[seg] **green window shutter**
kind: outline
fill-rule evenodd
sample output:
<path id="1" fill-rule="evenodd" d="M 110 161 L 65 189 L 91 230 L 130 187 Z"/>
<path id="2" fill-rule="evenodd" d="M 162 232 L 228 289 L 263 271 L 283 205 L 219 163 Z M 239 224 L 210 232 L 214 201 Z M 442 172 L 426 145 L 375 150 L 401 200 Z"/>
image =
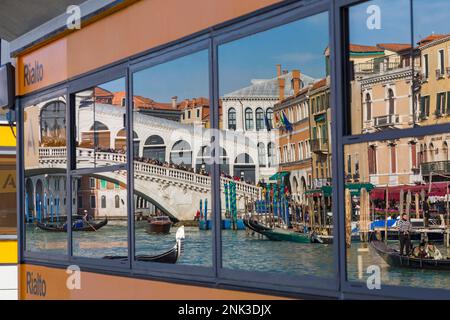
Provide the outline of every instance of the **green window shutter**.
<path id="1" fill-rule="evenodd" d="M 102 179 L 101 182 L 101 187 L 102 189 L 106 189 L 107 185 L 107 181 Z"/>
<path id="2" fill-rule="evenodd" d="M 437 94 L 436 107 L 436 115 L 438 115 L 440 113 L 441 109 L 440 93 Z"/>
<path id="3" fill-rule="evenodd" d="M 425 116 L 425 97 L 421 97 L 420 100 L 420 114 L 422 117 Z"/>
<path id="4" fill-rule="evenodd" d="M 447 94 L 447 114 L 450 114 L 450 91 L 448 91 Z"/>

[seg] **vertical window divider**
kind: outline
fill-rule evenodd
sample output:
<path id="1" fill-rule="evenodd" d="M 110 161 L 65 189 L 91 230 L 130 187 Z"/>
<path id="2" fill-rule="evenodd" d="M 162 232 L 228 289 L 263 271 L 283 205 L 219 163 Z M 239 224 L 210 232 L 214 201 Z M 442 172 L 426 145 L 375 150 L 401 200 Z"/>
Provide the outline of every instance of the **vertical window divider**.
<path id="1" fill-rule="evenodd" d="M 345 105 L 344 103 L 347 92 L 347 77 L 346 72 L 348 70 L 343 68 L 345 60 L 348 55 L 348 33 L 347 9 L 342 9 L 333 2 L 330 16 L 332 20 L 330 24 L 334 32 L 330 38 L 331 59 L 330 60 L 331 68 L 332 90 L 331 94 L 333 103 L 332 111 L 332 117 L 336 120 L 332 122 L 332 145 L 334 156 L 332 157 L 333 195 L 332 209 L 334 226 L 333 237 L 337 240 L 334 246 L 334 259 L 336 274 L 338 281 L 338 291 L 342 297 L 342 286 L 346 279 L 346 269 L 345 226 L 345 211 L 344 202 L 339 200 L 344 198 L 344 191 L 345 191 L 343 174 L 344 170 L 344 158 L 342 137 L 344 133 L 344 126 L 347 122 L 345 118 Z M 337 39 L 343 39 L 343 41 L 337 41 Z"/>
<path id="2" fill-rule="evenodd" d="M 75 168 L 76 154 L 76 147 L 74 143 L 75 139 L 76 126 L 75 119 L 75 111 L 76 107 L 75 94 L 71 94 L 67 89 L 66 98 L 69 101 L 66 105 L 66 123 L 68 130 L 66 130 L 66 154 L 67 158 L 66 165 L 66 194 L 67 226 L 67 246 L 68 244 L 67 253 L 70 262 L 73 257 L 72 221 L 73 199 L 72 169 Z"/>
<path id="3" fill-rule="evenodd" d="M 24 262 L 25 238 L 25 232 L 24 215 L 21 213 L 24 212 L 24 202 L 21 195 L 25 194 L 24 193 L 24 155 L 23 126 L 24 128 L 23 121 L 24 109 L 21 103 L 20 97 L 15 100 L 16 112 L 16 163 L 18 164 L 16 168 L 16 177 L 17 195 L 16 199 L 17 207 L 17 229 L 18 251 L 18 263 L 20 264 Z"/>
<path id="4" fill-rule="evenodd" d="M 212 112 L 210 114 L 213 131 L 211 149 L 215 151 L 214 154 L 211 178 L 212 185 L 211 188 L 211 195 L 212 207 L 214 211 L 214 223 L 212 241 L 212 262 L 216 279 L 219 277 L 219 271 L 222 266 L 221 216 L 220 179 L 219 161 L 220 157 L 220 137 L 217 135 L 219 126 L 219 99 L 218 52 L 218 46 L 217 42 L 210 38 L 209 43 L 209 78 L 210 102 Z"/>
<path id="5" fill-rule="evenodd" d="M 129 269 L 133 268 L 135 246 L 134 227 L 134 176 L 134 160 L 133 119 L 133 91 L 132 74 L 129 67 L 127 67 L 126 74 L 126 119 L 127 153 L 127 165 L 126 163 L 127 171 L 127 217 L 128 221 L 127 225 L 128 235 L 128 249 Z"/>
<path id="6" fill-rule="evenodd" d="M 417 102 L 415 98 L 415 60 L 414 37 L 414 17 L 413 0 L 409 0 L 410 6 L 410 27 L 411 35 L 410 39 L 411 43 L 411 48 L 410 52 L 411 58 L 411 72 L 412 70 L 411 87 L 412 110 L 413 114 L 412 115 L 413 127 L 416 127 L 417 117 Z"/>

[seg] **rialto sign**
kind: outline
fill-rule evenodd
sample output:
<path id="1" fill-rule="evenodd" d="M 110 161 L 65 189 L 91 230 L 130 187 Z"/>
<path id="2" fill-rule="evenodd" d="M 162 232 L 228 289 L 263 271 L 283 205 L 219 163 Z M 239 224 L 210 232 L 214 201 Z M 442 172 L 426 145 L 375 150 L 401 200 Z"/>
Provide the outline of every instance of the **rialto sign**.
<path id="1" fill-rule="evenodd" d="M 43 64 L 39 63 L 39 61 L 34 61 L 34 64 L 30 63 L 24 65 L 24 70 L 23 68 L 24 76 L 24 86 L 27 86 L 39 83 L 41 81 L 44 79 L 44 69 Z"/>

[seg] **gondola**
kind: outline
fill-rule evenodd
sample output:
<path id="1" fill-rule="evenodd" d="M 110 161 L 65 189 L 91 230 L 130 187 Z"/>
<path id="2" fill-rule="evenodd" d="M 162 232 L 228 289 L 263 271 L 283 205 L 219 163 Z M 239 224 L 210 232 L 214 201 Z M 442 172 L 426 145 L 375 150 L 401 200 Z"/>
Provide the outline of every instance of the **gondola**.
<path id="1" fill-rule="evenodd" d="M 401 256 L 398 251 L 390 247 L 383 242 L 378 240 L 371 242 L 371 246 L 378 254 L 389 266 L 394 267 L 421 269 L 441 270 L 450 271 L 450 259 L 437 260 L 431 259 L 423 259 L 414 257 L 406 256 Z"/>
<path id="2" fill-rule="evenodd" d="M 105 219 L 96 223 L 97 222 L 92 222 L 82 221 L 82 223 L 74 222 L 73 224 L 72 231 L 97 231 L 108 223 L 108 221 L 106 217 Z M 63 224 L 45 223 L 37 222 L 37 227 L 38 227 L 43 230 L 53 232 L 67 232 L 67 224 Z"/>
<path id="3" fill-rule="evenodd" d="M 136 261 L 151 262 L 168 263 L 172 264 L 176 263 L 182 254 L 184 250 L 184 243 L 183 241 L 185 237 L 184 226 L 178 228 L 176 235 L 176 242 L 174 246 L 169 250 L 163 253 L 156 255 L 150 256 L 152 255 L 136 255 L 135 258 Z M 125 256 L 104 256 L 103 259 L 114 260 L 125 261 L 129 258 Z"/>
<path id="4" fill-rule="evenodd" d="M 270 240 L 275 241 L 287 241 L 301 243 L 307 243 L 311 242 L 310 238 L 308 235 L 292 231 L 287 230 L 280 228 L 270 228 L 265 226 L 261 224 L 257 221 L 251 219 L 245 220 L 244 218 L 244 223 L 249 229 L 261 234 L 265 236 Z"/>

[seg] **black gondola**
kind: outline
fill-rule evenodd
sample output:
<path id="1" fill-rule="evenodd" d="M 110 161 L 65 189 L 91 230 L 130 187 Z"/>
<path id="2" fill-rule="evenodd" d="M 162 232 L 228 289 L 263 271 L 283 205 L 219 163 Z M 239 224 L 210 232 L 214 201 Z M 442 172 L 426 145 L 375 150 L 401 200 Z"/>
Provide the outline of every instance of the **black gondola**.
<path id="1" fill-rule="evenodd" d="M 185 237 L 184 226 L 178 228 L 176 235 L 176 242 L 174 246 L 169 250 L 163 253 L 156 255 L 150 256 L 152 255 L 136 255 L 135 258 L 136 261 L 150 262 L 169 263 L 173 264 L 177 262 L 184 250 L 184 243 L 183 241 Z M 125 256 L 106 256 L 102 259 L 125 261 L 129 258 Z"/>
<path id="2" fill-rule="evenodd" d="M 83 221 L 81 226 L 80 226 L 76 223 L 73 224 L 72 232 L 73 231 L 97 231 L 108 223 L 107 217 L 103 220 L 98 222 L 93 222 Z M 46 231 L 55 232 L 67 232 L 67 224 L 63 224 L 45 223 L 37 222 L 37 226 L 41 229 Z"/>
<path id="3" fill-rule="evenodd" d="M 389 266 L 394 267 L 410 268 L 419 269 L 443 270 L 450 271 L 450 259 L 435 260 L 433 259 L 423 259 L 414 257 L 406 256 L 400 256 L 399 251 L 390 247 L 381 241 L 372 241 L 371 244 L 372 248 L 378 253 Z"/>

